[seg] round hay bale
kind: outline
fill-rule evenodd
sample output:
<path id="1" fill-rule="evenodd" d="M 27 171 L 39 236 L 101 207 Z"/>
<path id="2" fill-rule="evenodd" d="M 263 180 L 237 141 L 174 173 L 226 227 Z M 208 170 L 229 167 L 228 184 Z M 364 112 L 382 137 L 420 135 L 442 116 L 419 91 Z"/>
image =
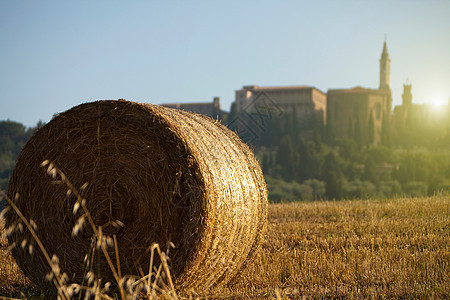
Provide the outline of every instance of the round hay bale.
<path id="1" fill-rule="evenodd" d="M 148 274 L 151 244 L 158 243 L 164 251 L 170 241 L 176 246 L 170 250 L 171 272 L 178 289 L 202 291 L 215 285 L 229 281 L 240 270 L 257 247 L 265 231 L 267 211 L 267 191 L 261 170 L 250 149 L 232 132 L 218 122 L 201 115 L 154 105 L 133 102 L 108 100 L 82 104 L 60 114 L 34 134 L 22 150 L 9 184 L 8 194 L 28 220 L 32 219 L 37 224 L 37 234 L 50 255 L 57 254 L 61 269 L 74 282 L 82 282 L 85 271 L 84 259 L 92 247 L 93 230 L 87 226 L 74 237 L 71 230 L 83 211 L 72 213 L 76 198 L 67 194 L 67 185 L 55 184 L 40 165 L 45 159 L 53 162 L 78 189 L 88 182 L 87 187 L 81 193 L 96 224 L 101 226 L 104 235 L 117 236 L 122 274 Z M 44 276 L 51 270 L 42 253 L 37 248 L 32 255 L 19 246 L 13 249 L 13 255 L 26 276 L 39 285 L 49 285 Z M 106 282 L 115 280 L 104 257 L 97 252 L 92 270 Z M 24 239 L 33 240 L 28 230 L 9 235 L 9 242 L 19 245 Z M 19 218 L 11 210 L 6 216 L 8 225 L 15 224 Z M 110 255 L 116 266 L 115 253 L 111 248 Z M 117 226 L 121 221 L 125 226 Z"/>

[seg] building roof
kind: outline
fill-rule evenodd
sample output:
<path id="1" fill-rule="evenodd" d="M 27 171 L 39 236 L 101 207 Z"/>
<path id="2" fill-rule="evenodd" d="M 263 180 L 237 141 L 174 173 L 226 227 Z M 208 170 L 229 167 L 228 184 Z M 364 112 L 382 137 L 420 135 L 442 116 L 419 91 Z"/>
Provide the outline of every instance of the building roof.
<path id="1" fill-rule="evenodd" d="M 294 86 L 266 86 L 262 87 L 257 85 L 249 85 L 247 86 L 243 86 L 243 88 L 237 91 L 253 90 L 266 91 L 285 90 L 307 90 L 314 89 L 324 94 L 326 94 L 324 92 L 315 87 L 311 86 L 304 85 Z"/>
<path id="2" fill-rule="evenodd" d="M 328 94 L 332 93 L 334 94 L 344 93 L 346 94 L 353 93 L 368 94 L 366 93 L 375 94 L 385 94 L 389 92 L 385 90 L 374 89 L 366 88 L 359 86 L 357 86 L 352 88 L 346 89 L 330 89 L 328 90 Z"/>
<path id="3" fill-rule="evenodd" d="M 186 103 L 169 103 L 159 104 L 162 106 L 180 108 L 178 107 L 191 106 L 203 106 L 208 107 L 206 106 L 211 106 L 215 105 L 211 102 L 188 102 Z"/>

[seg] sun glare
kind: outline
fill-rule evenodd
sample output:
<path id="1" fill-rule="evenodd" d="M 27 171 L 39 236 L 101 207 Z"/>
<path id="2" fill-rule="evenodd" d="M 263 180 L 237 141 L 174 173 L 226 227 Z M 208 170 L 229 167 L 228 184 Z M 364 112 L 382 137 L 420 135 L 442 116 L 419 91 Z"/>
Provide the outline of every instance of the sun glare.
<path id="1" fill-rule="evenodd" d="M 441 101 L 433 101 L 431 104 L 434 109 L 440 109 L 443 105 L 444 107 L 445 103 Z"/>
<path id="2" fill-rule="evenodd" d="M 447 105 L 447 103 L 446 98 L 442 95 L 435 95 L 429 99 L 431 99 L 430 105 L 431 104 L 433 108 L 438 109 L 442 108 L 443 106 Z"/>

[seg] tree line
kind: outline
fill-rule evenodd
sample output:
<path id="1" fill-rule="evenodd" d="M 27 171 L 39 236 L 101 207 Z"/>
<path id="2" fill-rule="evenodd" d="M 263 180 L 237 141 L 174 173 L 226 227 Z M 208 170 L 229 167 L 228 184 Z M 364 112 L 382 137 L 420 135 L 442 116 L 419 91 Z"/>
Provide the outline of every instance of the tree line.
<path id="1" fill-rule="evenodd" d="M 450 119 L 443 123 L 431 124 L 429 120 L 410 119 L 401 126 L 395 126 L 387 120 L 383 121 L 380 145 L 373 145 L 373 127 L 367 126 L 367 132 L 362 132 L 357 123 L 349 129 L 349 137 L 338 139 L 333 132 L 333 124 L 324 125 L 322 121 L 314 116 L 306 122 L 297 119 L 295 110 L 282 116 L 272 116 L 266 120 L 263 125 L 253 128 L 254 137 L 249 143 L 260 163 L 268 185 L 270 200 L 274 202 L 331 199 L 337 199 L 406 196 L 422 196 L 450 192 Z M 6 190 L 18 155 L 28 139 L 44 123 L 40 122 L 35 126 L 28 128 L 16 121 L 0 121 L 0 190 Z M 239 117 L 232 105 L 231 112 L 223 122 L 227 124 Z M 238 132 L 244 140 L 247 138 Z"/>
<path id="2" fill-rule="evenodd" d="M 260 162 L 268 185 L 271 201 L 275 202 L 324 199 L 343 199 L 404 196 L 423 196 L 446 193 L 450 193 L 450 119 L 439 122 L 417 118 L 409 118 L 401 127 L 391 123 L 390 119 L 383 119 L 381 131 L 381 141 L 375 146 L 373 120 L 369 119 L 364 133 L 357 122 L 349 129 L 348 138 L 336 138 L 332 122 L 325 125 L 320 119 L 314 117 L 303 123 L 296 118 L 296 111 L 278 117 L 272 116 L 265 121 L 264 128 L 257 128 L 257 138 L 251 141 L 251 146 Z M 229 119 L 239 117 L 232 109 Z"/>

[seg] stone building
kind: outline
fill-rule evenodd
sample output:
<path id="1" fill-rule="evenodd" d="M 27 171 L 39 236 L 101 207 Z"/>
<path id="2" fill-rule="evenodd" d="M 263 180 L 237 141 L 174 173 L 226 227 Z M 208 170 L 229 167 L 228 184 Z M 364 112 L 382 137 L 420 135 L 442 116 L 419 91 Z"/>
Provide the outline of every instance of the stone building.
<path id="1" fill-rule="evenodd" d="M 350 89 L 330 89 L 327 93 L 327 122 L 332 131 L 335 138 L 347 138 L 356 139 L 365 144 L 379 144 L 381 141 L 383 123 L 390 120 L 392 105 L 392 98 L 390 86 L 390 59 L 385 41 L 380 61 L 380 83 L 378 89 L 371 89 L 358 86 Z"/>
<path id="2" fill-rule="evenodd" d="M 226 113 L 225 111 L 221 110 L 220 101 L 220 97 L 214 97 L 212 103 L 210 102 L 183 103 L 176 103 L 160 104 L 166 107 L 180 109 L 197 113 L 205 115 L 210 117 L 214 119 L 222 119 Z"/>
<path id="3" fill-rule="evenodd" d="M 450 99 L 448 105 L 444 105 L 436 106 L 430 103 L 422 104 L 417 104 L 412 102 L 413 96 L 411 91 L 412 89 L 412 85 L 407 83 L 403 85 L 402 104 L 394 108 L 392 121 L 394 132 L 396 139 L 403 143 L 405 145 L 412 145 L 415 143 L 427 144 L 433 140 L 448 139 L 447 144 L 449 144 L 450 130 Z"/>
<path id="4" fill-rule="evenodd" d="M 417 106 L 412 104 L 412 85 L 407 83 L 403 85 L 402 104 L 402 105 L 397 106 L 394 108 L 393 119 L 393 124 L 396 129 L 400 128 L 406 124 L 406 120 L 408 116 L 408 112 L 411 112 L 414 108 L 412 107 Z"/>
<path id="5" fill-rule="evenodd" d="M 332 127 L 333 133 L 335 138 L 341 138 L 345 137 L 353 139 L 359 139 L 362 143 L 379 144 L 381 140 L 381 134 L 383 123 L 383 118 L 390 118 L 391 107 L 390 94 L 382 90 L 363 88 L 358 86 L 350 89 L 332 89 L 328 91 L 327 98 L 327 106 L 328 124 Z"/>
<path id="6" fill-rule="evenodd" d="M 275 114 L 281 115 L 295 112 L 297 118 L 300 124 L 306 124 L 311 122 L 313 118 L 322 123 L 326 122 L 326 94 L 315 87 L 309 86 L 293 86 L 271 87 L 261 87 L 257 85 L 243 86 L 242 89 L 235 91 L 235 102 L 237 114 L 244 112 L 249 114 L 265 112 L 271 112 Z"/>
<path id="7" fill-rule="evenodd" d="M 394 108 L 393 117 L 394 126 L 397 128 L 410 125 L 412 125 L 407 123 L 418 123 L 426 121 L 430 123 L 435 122 L 443 123 L 441 119 L 447 120 L 447 116 L 449 116 L 449 111 L 450 107 L 448 105 L 444 105 L 436 106 L 432 104 L 421 104 L 413 103 L 412 85 L 407 83 L 403 85 L 402 104 Z M 449 103 L 450 105 L 450 98 Z"/>

